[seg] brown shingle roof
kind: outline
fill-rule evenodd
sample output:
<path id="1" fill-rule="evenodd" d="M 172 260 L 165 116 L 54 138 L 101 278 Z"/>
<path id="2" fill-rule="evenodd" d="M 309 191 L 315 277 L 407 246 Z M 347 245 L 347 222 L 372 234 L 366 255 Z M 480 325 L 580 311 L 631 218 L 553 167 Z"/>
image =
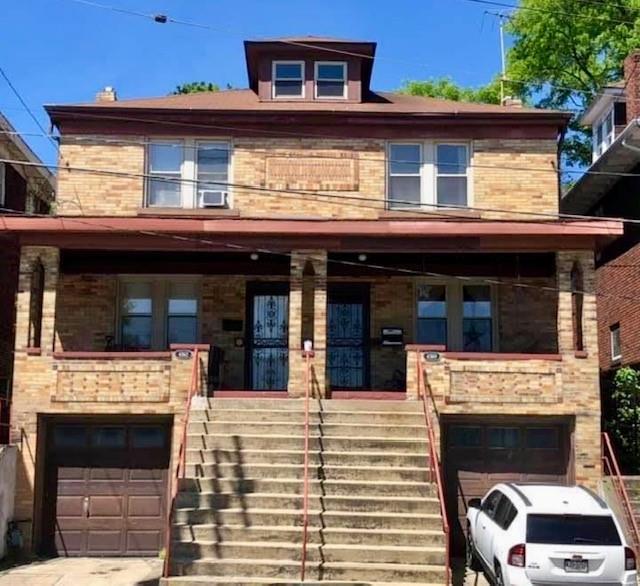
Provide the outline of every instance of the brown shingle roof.
<path id="1" fill-rule="evenodd" d="M 250 89 L 216 91 L 151 98 L 120 100 L 113 102 L 75 104 L 69 107 L 90 108 L 96 110 L 105 109 L 145 109 L 231 112 L 235 111 L 282 112 L 294 111 L 305 112 L 351 112 L 420 115 L 491 114 L 564 114 L 560 112 L 539 109 L 455 101 L 385 92 L 371 94 L 366 102 L 354 103 L 331 101 L 288 101 L 280 100 L 260 101 L 257 95 Z"/>

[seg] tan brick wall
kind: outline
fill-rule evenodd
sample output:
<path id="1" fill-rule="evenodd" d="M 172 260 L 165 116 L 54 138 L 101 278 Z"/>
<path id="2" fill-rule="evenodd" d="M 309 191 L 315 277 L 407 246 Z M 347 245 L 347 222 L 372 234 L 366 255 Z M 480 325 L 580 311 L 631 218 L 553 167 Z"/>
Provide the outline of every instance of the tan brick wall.
<path id="1" fill-rule="evenodd" d="M 238 138 L 233 141 L 232 173 L 231 182 L 238 185 L 232 189 L 233 207 L 244 216 L 300 216 L 344 218 L 376 218 L 385 205 L 386 155 L 384 139 L 352 139 Z M 140 136 L 121 139 L 109 136 L 106 143 L 98 137 L 78 139 L 68 136 L 62 140 L 58 184 L 58 212 L 63 215 L 135 216 L 143 201 L 143 180 L 139 177 L 116 176 L 109 172 L 139 175 L 145 172 L 144 145 L 130 143 L 147 139 Z M 558 208 L 557 176 L 553 168 L 557 153 L 555 140 L 475 140 L 472 144 L 473 206 L 481 208 L 520 211 L 555 212 Z M 283 193 L 282 191 L 323 191 L 326 195 Z M 78 169 L 98 169 L 104 173 L 86 172 Z M 284 173 L 288 160 L 291 167 L 290 173 Z M 306 166 L 307 180 L 301 180 Z M 484 215 L 491 217 L 497 214 L 487 211 Z"/>

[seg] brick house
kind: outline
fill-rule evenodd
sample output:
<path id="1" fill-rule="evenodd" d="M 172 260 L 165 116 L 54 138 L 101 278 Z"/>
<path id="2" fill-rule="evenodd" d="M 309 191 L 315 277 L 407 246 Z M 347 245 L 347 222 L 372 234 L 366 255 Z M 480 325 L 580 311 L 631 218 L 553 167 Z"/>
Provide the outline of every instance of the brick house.
<path id="1" fill-rule="evenodd" d="M 308 378 L 313 389 L 312 490 L 322 490 L 311 524 L 313 576 L 326 579 L 443 583 L 445 558 L 438 494 L 428 482 L 424 462 L 431 444 L 444 465 L 444 498 L 456 548 L 461 541 L 464 503 L 500 478 L 596 484 L 601 475 L 594 251 L 621 235 L 618 222 L 540 220 L 526 213 L 558 213 L 557 144 L 569 117 L 564 113 L 505 106 L 470 104 L 375 92 L 370 87 L 376 44 L 315 38 L 245 42 L 249 89 L 122 101 L 107 87 L 94 103 L 46 107 L 61 136 L 57 215 L 49 219 L 8 218 L 4 227 L 19 238 L 22 248 L 18 310 L 12 431 L 23 452 L 16 506 L 34 550 L 69 555 L 154 555 L 165 544 L 172 474 L 179 462 L 193 359 L 199 359 L 207 407 L 191 413 L 186 446 L 187 464 L 173 511 L 170 574 L 207 573 L 213 583 L 229 583 L 229 576 L 295 577 L 299 567 L 302 408 Z M 428 445 L 419 393 L 424 375 L 435 417 L 434 441 Z M 34 303 L 32 274 L 44 275 L 44 297 Z M 580 273 L 581 294 L 572 294 L 572 274 Z M 305 340 L 313 342 L 313 358 L 302 353 Z"/>
<path id="2" fill-rule="evenodd" d="M 10 393 L 10 385 L 13 362 L 15 309 L 15 300 L 18 278 L 18 269 L 20 252 L 16 236 L 5 233 L 1 235 L 0 250 L 0 423 L 4 424 L 8 423 L 8 414 L 7 403 Z M 46 213 L 52 201 L 53 191 L 53 177 L 46 168 L 0 162 L 0 217 L 17 212 Z M 38 158 L 15 130 L 7 118 L 0 113 L 0 159 L 40 164 Z M 7 425 L 0 425 L 0 443 L 6 443 Z"/>

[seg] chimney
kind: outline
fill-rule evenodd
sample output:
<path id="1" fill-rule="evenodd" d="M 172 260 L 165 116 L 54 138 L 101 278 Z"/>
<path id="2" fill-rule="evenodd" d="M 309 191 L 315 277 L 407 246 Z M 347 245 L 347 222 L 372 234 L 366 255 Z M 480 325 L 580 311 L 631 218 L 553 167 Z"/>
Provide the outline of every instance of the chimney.
<path id="1" fill-rule="evenodd" d="M 97 93 L 95 99 L 96 102 L 113 102 L 117 101 L 117 95 L 115 89 L 111 86 L 106 86 L 105 88 Z"/>
<path id="2" fill-rule="evenodd" d="M 502 101 L 502 105 L 504 106 L 508 106 L 517 108 L 521 108 L 523 107 L 523 103 L 521 99 L 512 97 L 510 96 L 505 96 Z"/>
<path id="3" fill-rule="evenodd" d="M 624 62 L 625 97 L 626 99 L 626 120 L 627 124 L 639 117 L 640 117 L 640 49 L 636 49 L 629 54 Z"/>

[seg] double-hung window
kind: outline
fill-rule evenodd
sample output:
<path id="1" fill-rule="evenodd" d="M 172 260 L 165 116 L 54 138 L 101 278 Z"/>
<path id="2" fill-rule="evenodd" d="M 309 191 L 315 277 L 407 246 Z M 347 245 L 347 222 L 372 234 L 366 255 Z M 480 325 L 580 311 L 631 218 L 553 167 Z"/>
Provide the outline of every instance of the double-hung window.
<path id="1" fill-rule="evenodd" d="M 315 62 L 315 98 L 347 98 L 347 64 L 344 62 Z"/>
<path id="2" fill-rule="evenodd" d="M 123 350 L 137 350 L 164 349 L 175 343 L 197 343 L 199 336 L 199 310 L 200 304 L 198 280 L 191 278 L 140 278 L 133 277 L 122 279 L 120 283 L 120 305 L 118 335 L 120 345 Z"/>
<path id="3" fill-rule="evenodd" d="M 146 206 L 164 208 L 194 208 L 229 207 L 231 151 L 230 143 L 223 141 L 202 141 L 187 139 L 180 141 L 151 141 L 148 147 L 148 174 L 146 196 Z"/>
<path id="4" fill-rule="evenodd" d="M 470 154 L 470 146 L 465 143 L 457 143 L 424 141 L 412 143 L 390 143 L 388 150 L 388 164 L 387 195 L 388 207 L 392 209 L 413 208 L 440 206 L 445 207 L 463 207 L 471 205 Z"/>
<path id="5" fill-rule="evenodd" d="M 273 98 L 304 98 L 304 61 L 273 61 L 272 78 Z"/>
<path id="6" fill-rule="evenodd" d="M 446 346 L 447 350 L 470 352 L 490 352 L 495 350 L 495 299 L 494 288 L 484 283 L 463 283 L 452 279 L 445 282 L 419 284 L 417 288 L 417 309 L 416 342 L 422 344 Z"/>

